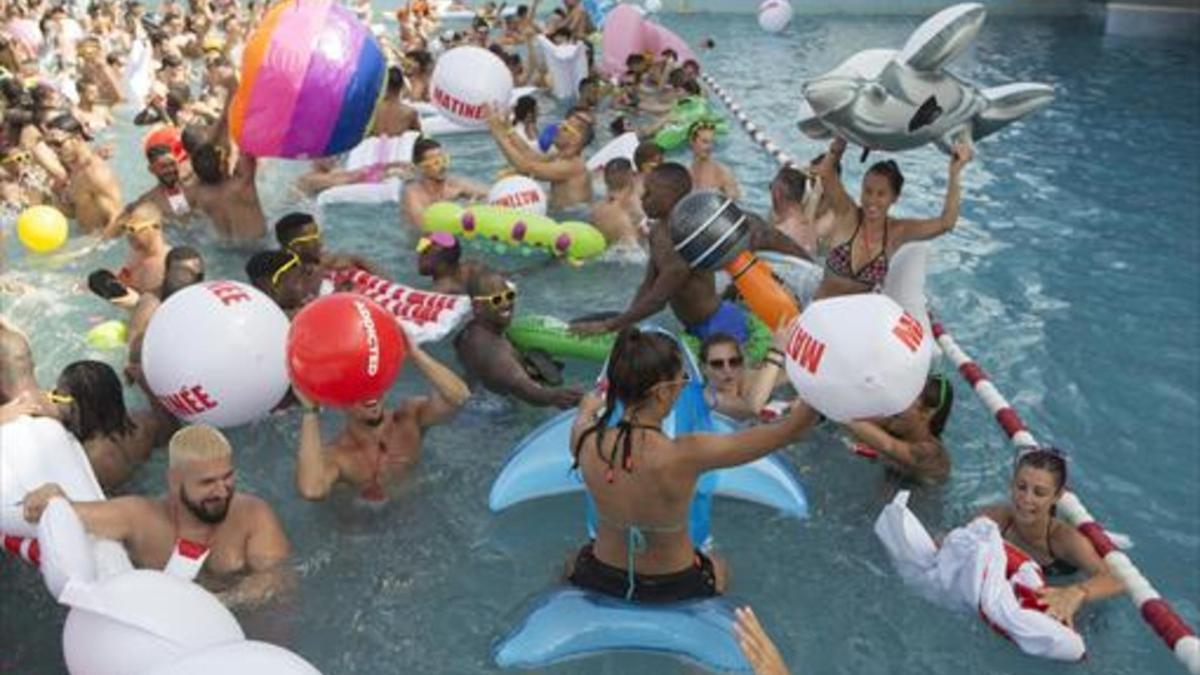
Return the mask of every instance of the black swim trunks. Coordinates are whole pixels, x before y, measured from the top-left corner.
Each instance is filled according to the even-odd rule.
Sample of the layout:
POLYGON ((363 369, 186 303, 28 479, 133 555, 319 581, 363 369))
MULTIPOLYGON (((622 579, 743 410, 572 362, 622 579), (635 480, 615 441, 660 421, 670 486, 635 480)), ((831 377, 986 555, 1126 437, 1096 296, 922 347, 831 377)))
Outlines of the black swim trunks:
MULTIPOLYGON (((632 601, 648 603, 663 603, 717 596, 715 571, 712 560, 696 549, 694 564, 683 571, 668 574, 652 575, 635 574, 635 584, 632 601)), ((579 550, 569 582, 579 587, 615 597, 625 599, 628 589, 628 571, 602 563, 594 556, 593 543, 588 542, 579 550)))

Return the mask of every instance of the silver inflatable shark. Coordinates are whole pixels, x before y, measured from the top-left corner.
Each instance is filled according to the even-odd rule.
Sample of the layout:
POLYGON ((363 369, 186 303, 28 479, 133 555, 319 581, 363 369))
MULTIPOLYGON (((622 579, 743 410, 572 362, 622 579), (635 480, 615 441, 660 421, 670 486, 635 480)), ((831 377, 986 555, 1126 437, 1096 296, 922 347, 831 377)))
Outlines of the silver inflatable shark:
POLYGON ((836 134, 869 150, 903 151, 933 142, 947 152, 959 138, 979 139, 1051 103, 1054 91, 1048 84, 1016 83, 982 89, 943 70, 943 66, 963 52, 979 31, 987 14, 983 4, 963 3, 942 10, 920 25, 900 51, 881 49, 865 50, 854 55, 831 71, 804 83, 799 125, 802 132, 814 139, 828 138, 836 134))

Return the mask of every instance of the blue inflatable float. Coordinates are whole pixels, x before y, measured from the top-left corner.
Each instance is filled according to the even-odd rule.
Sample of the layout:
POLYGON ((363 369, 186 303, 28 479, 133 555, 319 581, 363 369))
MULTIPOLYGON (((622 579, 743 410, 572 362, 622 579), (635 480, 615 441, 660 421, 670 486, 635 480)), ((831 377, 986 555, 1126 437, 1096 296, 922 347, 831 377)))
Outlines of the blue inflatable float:
MULTIPOLYGON (((732 634, 734 620, 731 601, 721 597, 667 604, 633 603, 568 586, 552 590, 538 600, 519 626, 501 641, 493 651, 496 664, 505 668, 538 668, 574 658, 612 651, 641 651, 673 655, 714 670, 744 672, 750 670, 732 634)), ((489 493, 489 507, 496 512, 531 499, 585 490, 580 475, 571 469, 570 432, 577 411, 565 410, 523 439, 509 456, 489 493)), ((797 518, 807 516, 807 502, 796 476, 780 458, 769 456, 752 463, 706 473, 699 480, 690 515, 690 533, 694 542, 709 542, 712 496, 718 495, 756 502, 797 518)), ((733 420, 711 413, 704 399, 699 368, 691 354, 680 344, 691 383, 683 390, 670 414, 663 421, 663 432, 670 436, 703 432, 729 432, 737 428, 733 420)), ((595 515, 590 497, 587 501, 588 529, 594 535, 595 515)))

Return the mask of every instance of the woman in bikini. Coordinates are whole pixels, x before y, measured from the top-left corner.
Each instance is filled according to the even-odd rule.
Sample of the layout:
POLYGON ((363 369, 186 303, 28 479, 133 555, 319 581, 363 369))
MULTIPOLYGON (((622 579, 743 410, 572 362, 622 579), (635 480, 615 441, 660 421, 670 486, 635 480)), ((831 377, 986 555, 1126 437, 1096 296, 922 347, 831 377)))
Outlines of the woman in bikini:
POLYGON ((599 516, 595 540, 585 544, 568 564, 567 577, 574 585, 615 597, 644 602, 668 602, 720 594, 726 587, 727 569, 722 560, 698 550, 688 531, 688 513, 700 473, 750 462, 798 439, 817 420, 817 414, 801 402, 781 422, 726 434, 693 434, 671 439, 661 432, 661 423, 688 382, 677 343, 669 337, 629 327, 621 331, 616 340, 606 373, 607 389, 604 400, 591 393, 582 402, 570 437, 573 455, 599 516))
POLYGON ((1111 572, 1087 539, 1072 526, 1055 518, 1055 504, 1063 494, 1066 480, 1066 462, 1061 450, 1046 448, 1028 448, 1019 454, 1011 486, 1011 503, 985 507, 981 513, 997 523, 1005 540, 1023 551, 1039 564, 1048 580, 1086 572, 1086 578, 1071 584, 1045 587, 1037 593, 1048 606, 1046 613, 1073 628, 1074 615, 1083 604, 1116 595, 1123 590, 1123 584, 1111 572))
POLYGON ((831 240, 837 243, 830 248, 826 258, 826 274, 815 295, 817 299, 879 290, 886 278, 890 256, 906 242, 929 239, 942 235, 954 227, 958 218, 960 201, 960 173, 973 156, 971 146, 965 143, 955 144, 951 158, 947 191, 942 213, 937 218, 919 219, 894 219, 888 217, 889 211, 900 195, 904 180, 896 163, 890 160, 874 163, 864 176, 859 205, 848 195, 838 176, 837 169, 846 146, 845 140, 836 139, 816 169, 835 219, 831 240))

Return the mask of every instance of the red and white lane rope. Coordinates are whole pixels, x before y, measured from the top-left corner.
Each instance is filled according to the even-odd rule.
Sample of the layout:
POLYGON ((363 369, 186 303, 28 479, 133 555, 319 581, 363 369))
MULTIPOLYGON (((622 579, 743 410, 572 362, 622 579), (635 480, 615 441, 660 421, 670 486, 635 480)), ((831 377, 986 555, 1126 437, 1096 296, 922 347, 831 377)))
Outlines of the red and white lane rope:
POLYGON ((711 91, 719 98, 754 141, 758 144, 782 166, 794 165, 795 161, 761 130, 757 125, 753 123, 743 111, 739 103, 733 100, 713 78, 705 73, 701 73, 700 78, 711 91))
POLYGON ((40 552, 38 541, 34 539, 5 535, 3 538, 3 548, 12 554, 17 556, 35 566, 40 566, 40 552))
MULTIPOLYGON (((1077 496, 1068 489, 1058 503, 1058 511, 1087 538, 1112 571, 1124 584, 1127 592, 1143 618, 1160 637, 1192 675, 1200 675, 1200 639, 1144 576, 1129 557, 1116 546, 1101 524, 1094 519, 1077 496)), ((941 323, 934 321, 932 327, 935 339, 991 413, 1012 443, 1017 447, 1037 445, 1037 441, 1014 409, 987 377, 982 368, 963 351, 941 323)), ((782 166, 794 164, 793 160, 755 125, 738 105, 710 75, 701 74, 702 81, 717 95, 752 138, 782 166)))
MULTIPOLYGON (((1077 496, 1068 489, 1058 503, 1058 511, 1087 538, 1112 571, 1124 584, 1127 592, 1143 618, 1164 641, 1191 674, 1200 675, 1200 639, 1143 575, 1130 558, 1115 545, 1101 524, 1094 519, 1077 496)), ((1015 410, 991 382, 980 366, 963 351, 941 323, 934 321, 932 325, 933 334, 943 351, 980 398, 1013 444, 1018 447, 1038 445, 1036 440, 1015 410)))

